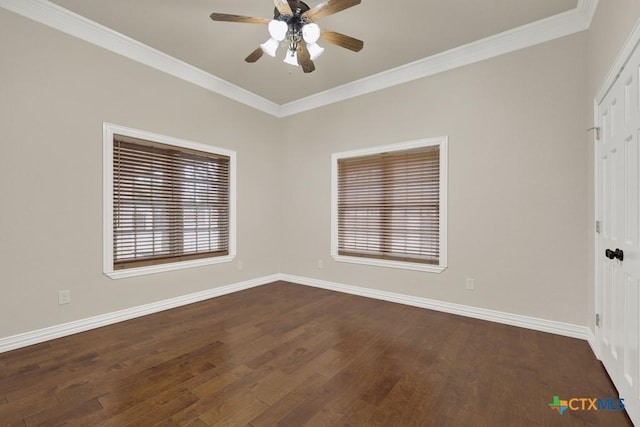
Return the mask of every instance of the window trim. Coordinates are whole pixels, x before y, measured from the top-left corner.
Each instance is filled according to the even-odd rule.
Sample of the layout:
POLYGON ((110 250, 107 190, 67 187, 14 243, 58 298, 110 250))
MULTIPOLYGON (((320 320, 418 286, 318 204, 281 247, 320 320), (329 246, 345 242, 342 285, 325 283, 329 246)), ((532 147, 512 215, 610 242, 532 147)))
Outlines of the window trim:
POLYGON ((400 269, 439 273, 447 269, 447 199, 448 177, 448 136, 443 136, 406 142, 336 153, 332 154, 331 185, 331 255, 335 261, 342 262, 400 269), (440 150, 440 189, 439 200, 440 204, 439 261, 437 265, 403 261, 386 260, 362 257, 339 255, 338 250, 338 160, 346 158, 373 155, 382 153, 407 150, 426 147, 439 146, 440 150))
POLYGON ((117 279, 201 266, 230 262, 236 257, 236 152, 218 147, 143 131, 108 123, 103 123, 103 273, 113 279, 117 279), (113 252, 113 146, 114 134, 126 136, 199 151, 228 156, 230 173, 229 180, 229 232, 228 255, 215 257, 197 259, 115 270, 113 252))

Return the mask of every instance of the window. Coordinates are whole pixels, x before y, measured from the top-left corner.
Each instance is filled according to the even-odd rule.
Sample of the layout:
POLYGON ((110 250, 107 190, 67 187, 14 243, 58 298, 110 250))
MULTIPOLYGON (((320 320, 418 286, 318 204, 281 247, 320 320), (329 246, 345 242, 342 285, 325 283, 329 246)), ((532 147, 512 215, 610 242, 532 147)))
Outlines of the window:
POLYGON ((221 262, 231 261, 235 255, 234 206, 235 193, 234 189, 235 153, 231 151, 112 125, 104 124, 105 198, 105 273, 111 277, 116 278, 221 262))
POLYGON ((332 256, 339 261, 426 271, 441 272, 446 266, 446 181, 447 138, 443 137, 394 145, 334 154, 332 169, 332 256))

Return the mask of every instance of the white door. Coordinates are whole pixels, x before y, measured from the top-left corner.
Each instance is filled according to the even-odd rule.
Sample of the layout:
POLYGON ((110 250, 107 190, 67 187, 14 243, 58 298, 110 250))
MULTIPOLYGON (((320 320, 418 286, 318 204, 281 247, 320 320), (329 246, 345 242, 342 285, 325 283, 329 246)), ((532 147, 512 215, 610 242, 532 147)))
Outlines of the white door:
POLYGON ((640 199, 640 151, 638 141, 640 126, 640 88, 638 81, 640 74, 640 50, 636 49, 619 77, 598 106, 598 115, 600 127, 600 139, 596 145, 598 187, 598 218, 600 222, 600 232, 597 239, 598 286, 597 295, 600 314, 600 326, 597 337, 602 361, 624 401, 628 413, 635 424, 640 426, 640 356, 639 352, 640 332, 640 199))

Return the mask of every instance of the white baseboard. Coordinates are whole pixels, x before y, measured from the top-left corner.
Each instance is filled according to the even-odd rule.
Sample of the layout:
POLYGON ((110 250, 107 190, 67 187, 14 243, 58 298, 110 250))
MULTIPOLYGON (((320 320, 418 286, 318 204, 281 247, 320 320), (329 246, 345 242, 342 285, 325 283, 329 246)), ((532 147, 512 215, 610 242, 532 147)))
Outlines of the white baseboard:
POLYGON ((588 327, 503 312, 463 305, 439 301, 406 295, 337 283, 285 274, 279 274, 279 280, 361 296, 433 310, 458 315, 505 324, 518 327, 586 340, 590 342, 593 335, 588 327))
POLYGON ((126 309, 37 330, 7 337, 0 339, 0 353, 16 349, 85 331, 174 308, 247 289, 267 284, 279 280, 279 275, 275 274, 233 284, 223 286, 204 291, 126 309))
POLYGON ((592 350, 592 351, 598 360, 600 360, 600 352, 597 343, 596 337, 593 331, 589 328, 587 328, 587 340, 592 350))
POLYGON ((254 279, 148 304, 41 329, 0 339, 0 353, 109 325, 147 315, 255 287, 281 280, 293 283, 412 306, 504 324, 586 340, 590 345, 596 356, 595 337, 588 327, 474 307, 383 291, 286 274, 274 274, 254 279))

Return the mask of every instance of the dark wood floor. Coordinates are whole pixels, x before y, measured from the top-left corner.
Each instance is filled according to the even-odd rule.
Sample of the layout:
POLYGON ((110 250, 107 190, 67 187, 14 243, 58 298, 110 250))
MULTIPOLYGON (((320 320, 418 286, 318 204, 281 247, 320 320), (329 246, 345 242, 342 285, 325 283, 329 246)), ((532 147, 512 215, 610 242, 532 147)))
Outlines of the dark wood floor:
POLYGON ((0 355, 0 422, 4 425, 39 425, 124 426, 129 425, 250 426, 341 426, 432 426, 630 426, 623 412, 612 411, 556 413, 548 407, 554 397, 615 397, 615 392, 586 342, 579 340, 286 283, 280 282, 21 349, 0 355))

